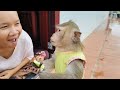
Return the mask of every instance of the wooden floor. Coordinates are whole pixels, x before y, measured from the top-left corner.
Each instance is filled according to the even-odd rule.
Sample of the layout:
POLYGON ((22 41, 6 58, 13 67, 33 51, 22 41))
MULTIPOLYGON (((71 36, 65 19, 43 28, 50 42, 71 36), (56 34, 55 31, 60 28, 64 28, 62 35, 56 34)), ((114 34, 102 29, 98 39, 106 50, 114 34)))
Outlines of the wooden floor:
POLYGON ((111 29, 105 29, 106 25, 106 23, 104 23, 98 27, 95 31, 84 40, 83 43, 85 47, 85 53, 87 62, 86 65, 84 77, 86 79, 120 79, 120 23, 118 21, 114 21, 111 25, 111 29))

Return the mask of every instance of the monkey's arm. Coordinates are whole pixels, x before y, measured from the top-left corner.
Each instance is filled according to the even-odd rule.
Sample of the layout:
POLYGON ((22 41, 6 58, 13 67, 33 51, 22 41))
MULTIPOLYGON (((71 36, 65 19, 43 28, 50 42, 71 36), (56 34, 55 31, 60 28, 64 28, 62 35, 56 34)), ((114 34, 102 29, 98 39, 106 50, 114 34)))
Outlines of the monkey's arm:
POLYGON ((83 64, 81 60, 75 60, 73 61, 69 64, 65 73, 63 74, 52 73, 46 72, 39 73, 35 78, 38 79, 82 79, 83 73, 83 64))
POLYGON ((45 60, 43 61, 45 68, 46 73, 47 72, 51 72, 51 69, 52 71, 55 67, 55 63, 54 54, 51 56, 53 57, 47 60, 45 60))

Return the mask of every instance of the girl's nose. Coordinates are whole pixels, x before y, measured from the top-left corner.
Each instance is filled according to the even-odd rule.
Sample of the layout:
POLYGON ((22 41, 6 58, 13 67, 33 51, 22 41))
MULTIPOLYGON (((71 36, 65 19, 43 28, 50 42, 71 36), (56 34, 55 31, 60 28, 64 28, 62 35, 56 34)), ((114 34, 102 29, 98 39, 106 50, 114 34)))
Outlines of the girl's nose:
POLYGON ((16 28, 12 28, 10 31, 9 35, 12 36, 13 36, 19 33, 19 32, 16 28))

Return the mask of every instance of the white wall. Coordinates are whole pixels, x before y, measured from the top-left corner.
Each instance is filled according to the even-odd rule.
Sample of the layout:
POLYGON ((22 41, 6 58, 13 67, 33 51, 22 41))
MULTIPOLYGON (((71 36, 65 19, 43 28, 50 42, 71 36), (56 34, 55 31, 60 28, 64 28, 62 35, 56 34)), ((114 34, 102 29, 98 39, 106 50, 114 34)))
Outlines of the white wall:
POLYGON ((103 21, 108 17, 109 11, 60 11, 60 23, 67 22, 65 21, 74 20, 72 21, 76 22, 80 29, 82 33, 81 41, 82 40, 83 41, 87 36, 91 34, 94 29, 98 27, 96 26, 99 26, 102 22, 103 21))

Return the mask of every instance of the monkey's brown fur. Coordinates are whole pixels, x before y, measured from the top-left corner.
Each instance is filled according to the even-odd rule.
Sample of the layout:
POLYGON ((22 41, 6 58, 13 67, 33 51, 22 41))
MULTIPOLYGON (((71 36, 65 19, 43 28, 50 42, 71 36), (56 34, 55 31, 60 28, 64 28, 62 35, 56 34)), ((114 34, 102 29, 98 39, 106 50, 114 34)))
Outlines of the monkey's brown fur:
POLYGON ((44 64, 46 68, 46 70, 35 77, 35 78, 40 79, 79 79, 83 78, 83 74, 84 68, 83 63, 84 65, 84 60, 78 59, 77 59, 73 61, 69 64, 68 65, 66 70, 64 74, 55 73, 51 73, 51 72, 55 67, 55 55, 56 51, 65 52, 73 51, 75 52, 79 51, 83 52, 83 46, 80 40, 81 33, 79 28, 74 22, 70 20, 71 21, 66 22, 62 24, 57 25, 56 27, 57 31, 52 35, 51 40, 52 45, 56 47, 56 48, 52 58, 50 60, 46 60, 45 59, 44 64))

